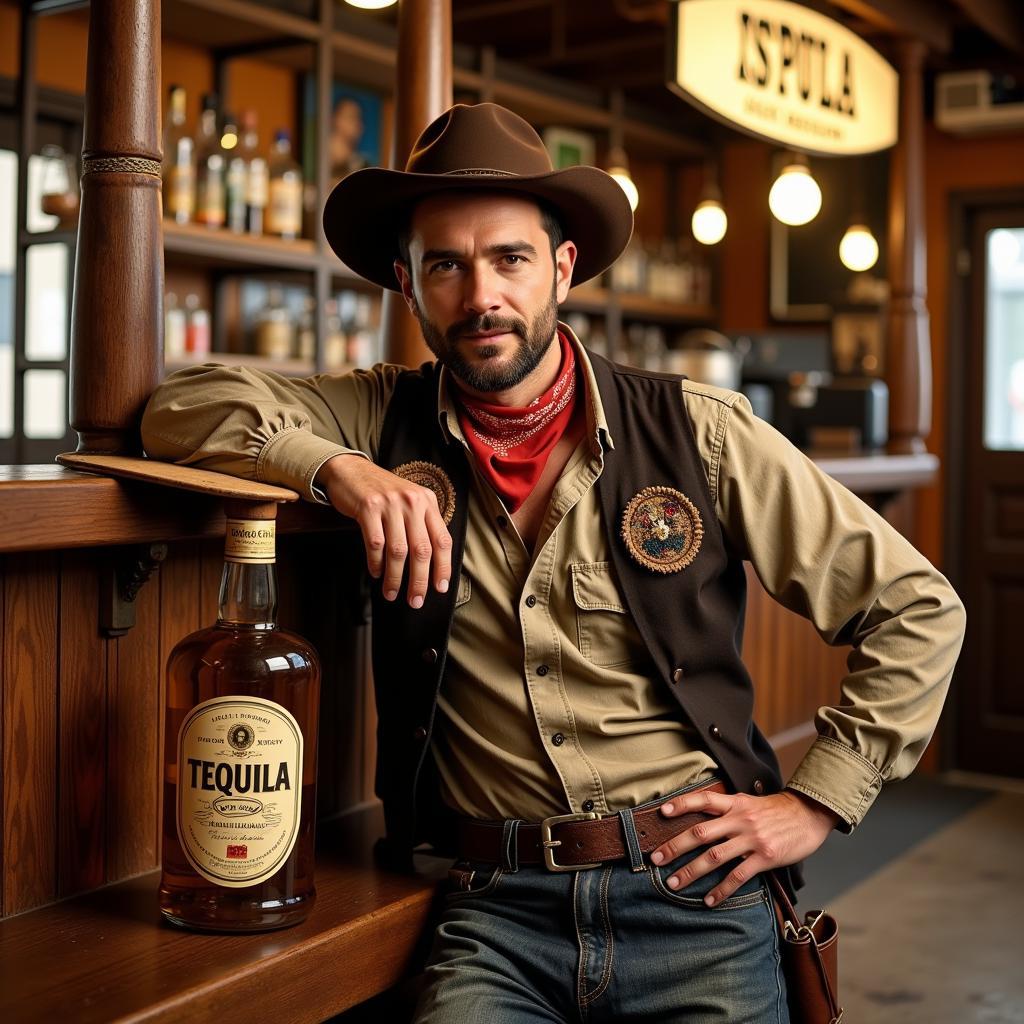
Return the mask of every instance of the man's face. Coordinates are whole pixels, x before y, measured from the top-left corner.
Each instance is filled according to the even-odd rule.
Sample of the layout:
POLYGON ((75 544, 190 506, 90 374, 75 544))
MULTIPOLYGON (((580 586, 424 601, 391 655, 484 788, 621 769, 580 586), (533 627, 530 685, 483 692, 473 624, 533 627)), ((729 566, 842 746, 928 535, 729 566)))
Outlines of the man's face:
POLYGON ((410 267, 395 263, 408 305, 419 321, 428 347, 462 382, 477 392, 491 394, 508 390, 523 382, 537 367, 555 337, 557 306, 567 296, 576 249, 571 241, 562 242, 552 259, 550 240, 543 227, 539 207, 529 199, 498 193, 443 193, 420 202, 412 215, 409 249, 410 267))

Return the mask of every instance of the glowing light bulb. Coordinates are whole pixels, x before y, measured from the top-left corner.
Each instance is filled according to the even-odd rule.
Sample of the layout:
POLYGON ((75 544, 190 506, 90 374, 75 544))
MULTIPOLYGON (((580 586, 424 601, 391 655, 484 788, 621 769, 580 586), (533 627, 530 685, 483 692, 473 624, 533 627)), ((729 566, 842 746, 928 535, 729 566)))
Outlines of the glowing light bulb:
POLYGON ((608 174, 613 177, 623 190, 626 195, 632 210, 635 211, 638 205, 639 194, 636 186, 629 174, 628 168, 616 166, 608 169, 608 174))
POLYGON ((398 0, 345 0, 350 5, 361 9, 372 10, 377 10, 386 8, 395 4, 398 0))
POLYGON ((783 223, 792 226, 799 226, 809 222, 817 215, 821 207, 822 198, 820 188, 807 167, 799 163, 794 163, 785 167, 771 187, 769 198, 769 206, 774 216, 783 223))
POLYGON ((706 245, 713 245, 719 243, 726 233, 728 224, 728 218, 720 202, 714 199, 708 199, 699 203, 692 216, 691 225, 693 234, 697 241, 706 245))
POLYGON ((842 263, 850 270, 858 272, 869 270, 877 262, 879 251, 878 243, 868 227, 862 224, 853 224, 848 228, 839 245, 839 253, 842 263))

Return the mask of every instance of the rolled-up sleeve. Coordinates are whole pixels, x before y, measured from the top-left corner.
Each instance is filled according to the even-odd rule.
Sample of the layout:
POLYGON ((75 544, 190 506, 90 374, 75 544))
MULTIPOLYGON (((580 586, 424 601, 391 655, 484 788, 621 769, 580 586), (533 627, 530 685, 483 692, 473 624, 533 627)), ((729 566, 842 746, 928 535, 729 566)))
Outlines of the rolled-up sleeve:
POLYGON ((383 364, 341 375, 321 375, 299 380, 246 367, 206 364, 177 371, 157 387, 145 409, 141 429, 145 452, 151 457, 293 488, 309 500, 319 500, 312 483, 322 463, 338 454, 358 454, 374 460, 385 411, 401 366, 383 364))
POLYGON ((965 619, 964 606, 945 577, 880 515, 817 466, 772 427, 754 415, 745 396, 722 391, 709 468, 723 529, 740 557, 748 559, 766 591, 786 607, 808 618, 827 644, 851 646, 837 704, 819 708, 814 721, 819 735, 787 784, 837 812, 849 832, 857 825, 885 782, 906 777, 916 765, 936 727, 963 638, 965 619))

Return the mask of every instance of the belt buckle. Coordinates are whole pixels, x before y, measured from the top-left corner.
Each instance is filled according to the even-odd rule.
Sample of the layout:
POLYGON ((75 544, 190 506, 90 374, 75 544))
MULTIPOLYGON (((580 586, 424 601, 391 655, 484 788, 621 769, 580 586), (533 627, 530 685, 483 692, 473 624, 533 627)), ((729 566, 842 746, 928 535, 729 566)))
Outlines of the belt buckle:
POLYGON ((541 844, 543 848, 545 867, 552 872, 561 872, 593 869, 601 866, 601 862, 569 865, 558 864, 555 859, 554 849, 562 844, 561 840, 552 839, 552 827, 556 824, 571 821, 582 821, 597 820, 600 816, 597 812, 591 811, 546 817, 540 824, 541 838, 541 844))

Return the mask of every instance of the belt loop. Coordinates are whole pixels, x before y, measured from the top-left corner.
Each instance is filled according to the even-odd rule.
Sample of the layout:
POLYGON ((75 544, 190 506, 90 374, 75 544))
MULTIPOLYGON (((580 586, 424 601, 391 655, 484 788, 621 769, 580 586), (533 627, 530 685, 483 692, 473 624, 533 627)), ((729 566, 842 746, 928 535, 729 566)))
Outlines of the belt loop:
POLYGON ((518 856, 518 847, 517 843, 519 826, 523 823, 523 819, 507 819, 504 823, 501 849, 502 855, 502 869, 508 873, 515 873, 519 871, 518 856))
POLYGON ((646 870, 634 820, 634 813, 632 808, 627 808, 618 812, 621 822, 629 857, 631 870, 636 873, 646 870))

